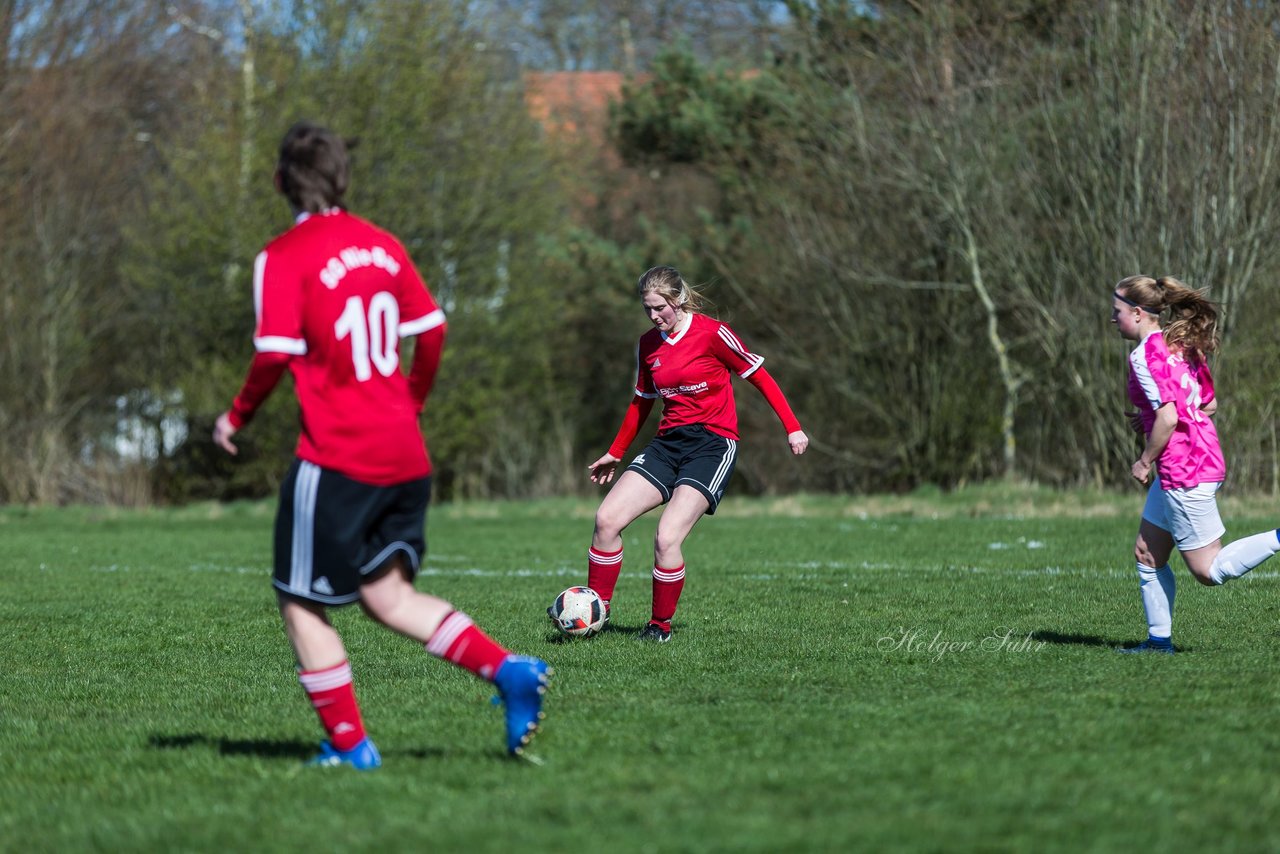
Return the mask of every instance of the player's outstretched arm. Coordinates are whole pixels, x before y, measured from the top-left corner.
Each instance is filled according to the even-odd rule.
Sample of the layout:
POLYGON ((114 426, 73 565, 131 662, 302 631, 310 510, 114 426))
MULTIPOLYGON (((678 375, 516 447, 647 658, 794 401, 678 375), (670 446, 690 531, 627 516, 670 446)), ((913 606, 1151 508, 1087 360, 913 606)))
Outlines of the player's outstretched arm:
POLYGON ((809 442, 789 404, 777 383, 764 368, 760 367, 746 379, 759 390, 779 418, 787 432, 787 441, 794 455, 802 455, 807 449, 809 442))

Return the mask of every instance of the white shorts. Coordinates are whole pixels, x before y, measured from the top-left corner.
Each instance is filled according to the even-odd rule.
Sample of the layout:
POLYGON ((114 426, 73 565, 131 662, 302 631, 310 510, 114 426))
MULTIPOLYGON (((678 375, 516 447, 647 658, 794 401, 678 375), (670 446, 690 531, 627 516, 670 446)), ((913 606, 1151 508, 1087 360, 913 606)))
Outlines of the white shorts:
POLYGON ((1170 532, 1179 551, 1184 552, 1204 547, 1221 538, 1225 531, 1216 502, 1216 494, 1221 484, 1216 482, 1200 484, 1194 487, 1163 490, 1159 478, 1155 476, 1149 489, 1142 516, 1144 520, 1162 529, 1170 532))

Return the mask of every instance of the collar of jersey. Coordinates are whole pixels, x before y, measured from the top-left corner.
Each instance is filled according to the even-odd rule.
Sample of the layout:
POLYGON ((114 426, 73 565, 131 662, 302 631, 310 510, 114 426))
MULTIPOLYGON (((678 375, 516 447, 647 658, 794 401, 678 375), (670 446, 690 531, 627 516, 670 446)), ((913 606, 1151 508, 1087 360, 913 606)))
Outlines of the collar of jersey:
POLYGON ((339 211, 341 209, 334 207, 323 209, 317 215, 307 211, 304 211, 298 214, 295 219, 295 224, 300 224, 313 216, 327 216, 339 211))
POLYGON ((692 325, 694 313, 686 313, 685 319, 681 326, 674 334, 670 335, 662 333, 664 343, 674 345, 679 341, 692 325))

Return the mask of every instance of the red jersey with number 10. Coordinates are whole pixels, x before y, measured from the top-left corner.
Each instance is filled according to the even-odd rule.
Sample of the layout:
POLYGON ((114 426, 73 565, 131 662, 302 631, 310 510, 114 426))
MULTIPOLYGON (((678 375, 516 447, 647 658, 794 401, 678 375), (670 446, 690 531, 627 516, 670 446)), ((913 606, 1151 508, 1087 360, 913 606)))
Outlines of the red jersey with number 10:
POLYGON ((728 325, 702 314, 690 314, 688 324, 673 336, 652 328, 641 337, 638 346, 638 374, 635 394, 647 398, 662 397, 664 407, 658 431, 662 433, 673 428, 694 424, 702 424, 712 433, 735 440, 739 439, 736 407, 731 382, 731 371, 746 379, 762 365, 763 357, 748 351, 728 325))
POLYGON ((401 369, 399 338, 417 335, 444 323, 444 316, 398 240, 393 235, 345 211, 334 209, 326 213, 300 217, 295 226, 269 243, 255 260, 254 281, 256 324, 253 344, 258 352, 288 354, 300 408, 301 432, 297 449, 298 457, 365 483, 385 486, 427 476, 431 469, 406 377, 401 369))

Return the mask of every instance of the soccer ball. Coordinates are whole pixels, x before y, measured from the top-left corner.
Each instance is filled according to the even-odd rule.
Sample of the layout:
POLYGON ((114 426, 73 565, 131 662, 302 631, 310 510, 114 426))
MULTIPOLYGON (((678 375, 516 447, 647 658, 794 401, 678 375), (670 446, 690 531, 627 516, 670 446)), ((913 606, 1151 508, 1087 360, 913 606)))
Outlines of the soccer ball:
POLYGON ((575 637, 590 637, 601 630, 606 620, 606 612, 604 602, 593 589, 582 586, 573 586, 561 592, 548 610, 548 614, 556 625, 564 634, 575 637))

